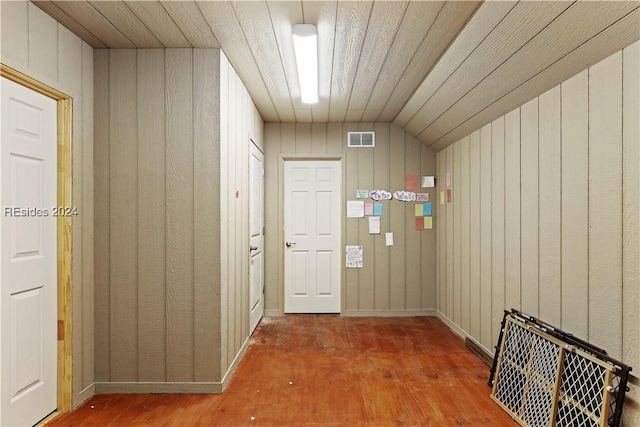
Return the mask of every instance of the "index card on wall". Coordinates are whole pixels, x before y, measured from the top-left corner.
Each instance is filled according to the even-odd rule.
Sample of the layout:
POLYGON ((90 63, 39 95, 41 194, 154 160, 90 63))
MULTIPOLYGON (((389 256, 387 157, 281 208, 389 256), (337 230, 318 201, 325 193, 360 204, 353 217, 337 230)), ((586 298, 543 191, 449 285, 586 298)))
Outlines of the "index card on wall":
POLYGON ((424 188, 431 188, 435 187, 435 177, 433 176, 423 176, 421 186, 424 188))
POLYGON ((428 217, 424 217, 424 221, 423 226, 424 224, 424 229, 432 229, 433 227, 433 217, 429 216, 428 217))
POLYGON ((358 190, 357 189, 356 194, 357 199, 364 199, 369 198, 369 190, 358 190))
POLYGON ((346 246, 346 268, 361 268, 363 265, 363 255, 362 246, 346 246))
POLYGON ((380 217, 378 216, 371 216, 367 219, 369 220, 369 234, 380 234, 380 217))
POLYGON ((446 186, 449 187, 451 186, 451 174, 452 173, 448 172, 446 174, 446 186))
POLYGON ((416 201, 428 202, 429 200, 429 193, 417 193, 416 196, 416 201))
POLYGON ((374 203, 373 214, 373 215, 378 216, 382 216, 383 212, 383 207, 382 203, 374 203))
POLYGON ((406 174, 406 178, 405 189, 408 190, 417 190, 418 188, 418 175, 416 174, 406 174))
POLYGON ((424 216, 431 216, 432 214, 432 204, 428 202, 423 204, 423 212, 424 216))
POLYGON ((347 218, 360 218, 364 217, 364 201, 358 201, 351 200, 347 202, 347 218))
POLYGON ((373 215, 374 204, 372 202, 366 203, 365 201, 365 216, 369 216, 373 215))
POLYGON ((385 233, 385 240, 386 246, 392 246, 394 245, 393 234, 392 232, 389 232, 385 233))

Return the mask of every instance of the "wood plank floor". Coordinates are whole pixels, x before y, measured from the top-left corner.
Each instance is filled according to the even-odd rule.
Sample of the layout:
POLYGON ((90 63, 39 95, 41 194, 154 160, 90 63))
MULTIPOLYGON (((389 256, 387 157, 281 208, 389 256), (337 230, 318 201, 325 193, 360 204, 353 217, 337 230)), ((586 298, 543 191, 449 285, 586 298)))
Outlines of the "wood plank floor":
POLYGON ((254 334, 248 349, 223 395, 101 395, 95 397, 76 410, 57 419, 51 426, 122 426, 137 425, 160 426, 462 426, 516 426, 515 422, 489 398, 488 369, 439 319, 432 317, 394 318, 345 318, 335 315, 289 315, 276 318, 265 318, 254 334))

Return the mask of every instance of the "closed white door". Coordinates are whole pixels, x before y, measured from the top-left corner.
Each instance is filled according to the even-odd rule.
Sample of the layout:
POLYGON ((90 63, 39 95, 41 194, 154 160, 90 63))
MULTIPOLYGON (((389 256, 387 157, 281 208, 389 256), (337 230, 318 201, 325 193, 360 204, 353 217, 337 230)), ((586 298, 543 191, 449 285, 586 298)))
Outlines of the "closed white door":
POLYGON ((263 253, 264 241, 264 155, 254 143, 250 143, 250 203, 249 207, 250 223, 250 269, 249 274, 250 288, 249 292, 250 302, 250 333, 252 333, 262 317, 264 312, 264 257, 263 253))
POLYGON ((52 209, 57 203, 57 114, 55 101, 2 77, 2 131, 0 143, 0 242, 0 426, 32 426, 57 408, 57 230, 55 213, 52 209))
POLYGON ((341 267, 341 219, 340 215, 341 185, 341 161, 286 161, 284 175, 285 192, 284 196, 285 282, 285 313, 340 313, 341 267))

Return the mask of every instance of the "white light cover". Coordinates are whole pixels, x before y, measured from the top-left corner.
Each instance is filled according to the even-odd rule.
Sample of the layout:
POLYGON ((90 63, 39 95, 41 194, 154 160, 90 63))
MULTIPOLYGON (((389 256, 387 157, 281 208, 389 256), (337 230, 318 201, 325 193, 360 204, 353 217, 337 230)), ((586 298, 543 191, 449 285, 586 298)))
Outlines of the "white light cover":
POLYGON ((292 30, 293 42, 301 94, 301 99, 303 103, 312 104, 318 102, 318 74, 317 33, 315 25, 309 24, 294 24, 292 30))

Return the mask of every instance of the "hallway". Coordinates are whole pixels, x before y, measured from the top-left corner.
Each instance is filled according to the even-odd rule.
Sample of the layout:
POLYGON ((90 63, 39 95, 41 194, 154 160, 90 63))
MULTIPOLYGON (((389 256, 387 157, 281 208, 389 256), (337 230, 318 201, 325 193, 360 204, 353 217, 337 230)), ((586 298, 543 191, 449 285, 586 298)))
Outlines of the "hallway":
POLYGON ((463 341, 436 317, 378 318, 341 317, 336 315, 288 315, 283 317, 265 318, 256 330, 246 353, 223 395, 98 395, 73 412, 52 423, 51 427, 74 426, 117 426, 140 425, 167 426, 209 425, 214 426, 439 426, 512 426, 516 423, 489 398, 488 368, 465 347, 463 341))

